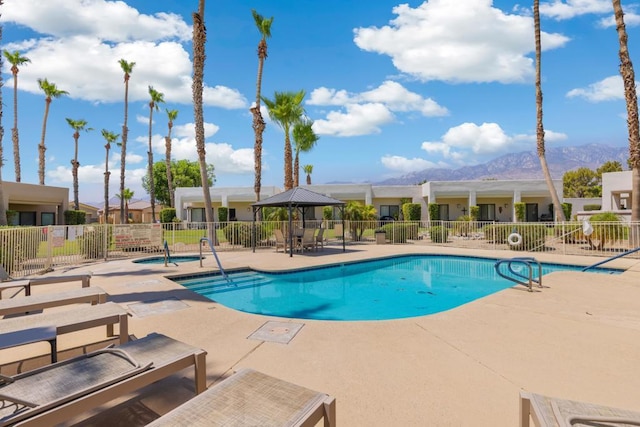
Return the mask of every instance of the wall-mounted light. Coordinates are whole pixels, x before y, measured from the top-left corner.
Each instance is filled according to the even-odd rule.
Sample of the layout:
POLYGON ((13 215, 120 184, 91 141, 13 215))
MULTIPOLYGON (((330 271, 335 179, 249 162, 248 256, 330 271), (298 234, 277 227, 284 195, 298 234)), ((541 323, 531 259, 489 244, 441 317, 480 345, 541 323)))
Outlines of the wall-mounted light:
POLYGON ((504 206, 506 208, 510 205, 507 203, 505 203, 504 206))

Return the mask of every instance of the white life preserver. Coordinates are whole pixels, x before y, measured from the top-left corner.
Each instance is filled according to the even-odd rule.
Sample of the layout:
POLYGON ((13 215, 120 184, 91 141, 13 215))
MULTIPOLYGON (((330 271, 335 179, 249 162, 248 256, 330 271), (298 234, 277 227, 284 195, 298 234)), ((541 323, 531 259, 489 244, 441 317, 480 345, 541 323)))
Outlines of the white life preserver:
POLYGON ((515 232, 509 235, 507 239, 509 244, 509 245, 514 246, 520 245, 522 242, 522 236, 519 234, 515 232))

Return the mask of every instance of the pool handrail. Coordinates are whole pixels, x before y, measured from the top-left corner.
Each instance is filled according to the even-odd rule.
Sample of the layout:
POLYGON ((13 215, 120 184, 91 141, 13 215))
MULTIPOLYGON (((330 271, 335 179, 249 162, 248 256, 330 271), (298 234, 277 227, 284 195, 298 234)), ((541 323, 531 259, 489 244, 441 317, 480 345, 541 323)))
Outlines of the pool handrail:
POLYGON ((169 249, 168 243, 165 239, 164 244, 164 264, 166 268, 168 265, 168 263, 171 263, 175 265, 176 266, 178 266, 179 265, 175 262, 171 260, 170 250, 169 249))
POLYGON ((202 261, 203 257, 202 252, 202 244, 205 240, 208 244, 214 256, 222 276, 229 282, 231 282, 231 280, 226 273, 221 264, 221 263, 211 239, 205 237, 201 237, 199 246, 200 256, 200 267, 203 267, 202 261))
POLYGON ((509 258, 497 260, 494 267, 497 274, 506 279, 527 287, 531 293, 533 290, 533 283, 537 283, 538 287, 542 288, 542 267, 539 261, 532 257, 516 257, 512 258, 509 258), (512 263, 523 263, 527 268, 529 273, 528 276, 523 275, 513 269, 512 263), (500 266, 506 262, 510 273, 517 277, 508 276, 500 271, 500 266), (532 265, 534 262, 538 268, 538 277, 537 279, 533 277, 533 270, 532 265), (522 281, 527 279, 527 282, 522 281))
POLYGON ((591 265, 584 268, 580 271, 584 272, 590 269, 594 268, 611 261, 625 256, 636 252, 640 251, 640 247, 637 247, 637 248, 629 250, 611 257, 604 260, 591 265))

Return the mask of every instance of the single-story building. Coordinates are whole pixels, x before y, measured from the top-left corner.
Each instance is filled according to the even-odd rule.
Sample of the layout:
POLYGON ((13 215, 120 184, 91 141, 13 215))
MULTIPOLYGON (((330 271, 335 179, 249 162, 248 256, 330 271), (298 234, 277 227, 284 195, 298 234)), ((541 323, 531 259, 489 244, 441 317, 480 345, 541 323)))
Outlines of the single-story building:
POLYGON ((4 200, 0 201, 4 204, 6 210, 16 212, 16 214, 9 216, 9 225, 22 226, 34 226, 63 225, 65 220, 64 216, 64 212, 69 209, 69 189, 67 188, 33 184, 2 181, 4 200))

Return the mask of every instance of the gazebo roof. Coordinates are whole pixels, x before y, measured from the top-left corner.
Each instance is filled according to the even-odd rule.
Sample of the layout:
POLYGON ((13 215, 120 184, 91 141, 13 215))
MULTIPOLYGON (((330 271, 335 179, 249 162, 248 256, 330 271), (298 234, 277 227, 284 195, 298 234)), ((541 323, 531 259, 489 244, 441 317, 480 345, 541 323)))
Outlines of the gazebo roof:
POLYGON ((329 197, 325 195, 308 190, 304 188, 296 187, 255 203, 251 206, 258 207, 293 206, 335 206, 346 205, 343 201, 329 197))

